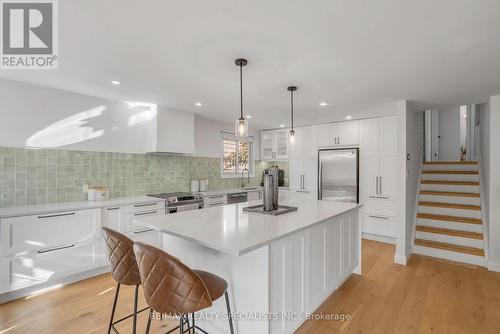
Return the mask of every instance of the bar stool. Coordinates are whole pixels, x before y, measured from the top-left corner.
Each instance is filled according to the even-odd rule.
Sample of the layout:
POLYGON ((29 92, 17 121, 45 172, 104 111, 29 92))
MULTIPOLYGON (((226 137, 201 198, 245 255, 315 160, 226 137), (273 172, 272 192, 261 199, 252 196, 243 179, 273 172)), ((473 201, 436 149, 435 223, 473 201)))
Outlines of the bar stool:
POLYGON ((110 334, 112 328, 115 333, 120 334, 115 327, 116 324, 133 316, 133 322, 132 333, 136 334, 137 314, 149 308, 148 307, 143 309, 138 312, 138 291, 141 281, 139 271, 133 249, 134 242, 126 236, 110 228, 102 227, 102 233, 107 246, 107 250, 113 279, 117 282, 117 286, 107 333, 110 334), (114 317, 121 284, 126 285, 135 285, 134 302, 134 309, 133 313, 121 319, 114 321, 114 317))
POLYGON ((232 319, 227 289, 227 282, 223 279, 208 272, 190 269, 178 259, 155 247, 137 241, 134 245, 134 251, 138 265, 146 301, 151 309, 145 334, 149 334, 150 325, 153 311, 161 314, 180 315, 180 333, 195 331, 195 329, 208 334, 205 330, 197 326, 194 321, 194 313, 201 310, 212 306, 212 302, 218 299, 224 295, 226 303, 230 333, 234 334, 232 319), (190 313, 192 314, 192 325, 187 321, 190 313), (187 329, 183 328, 187 322, 187 329))

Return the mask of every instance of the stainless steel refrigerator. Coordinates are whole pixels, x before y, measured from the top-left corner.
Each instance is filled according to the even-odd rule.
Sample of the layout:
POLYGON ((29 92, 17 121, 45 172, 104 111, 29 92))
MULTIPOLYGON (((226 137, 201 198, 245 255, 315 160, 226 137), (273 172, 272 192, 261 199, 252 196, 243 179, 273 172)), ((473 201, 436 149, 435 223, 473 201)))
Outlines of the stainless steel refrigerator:
POLYGON ((331 149, 319 150, 319 158, 318 179, 319 183, 318 188, 318 199, 323 200, 330 200, 346 202, 359 203, 359 148, 350 148, 348 149, 331 149))

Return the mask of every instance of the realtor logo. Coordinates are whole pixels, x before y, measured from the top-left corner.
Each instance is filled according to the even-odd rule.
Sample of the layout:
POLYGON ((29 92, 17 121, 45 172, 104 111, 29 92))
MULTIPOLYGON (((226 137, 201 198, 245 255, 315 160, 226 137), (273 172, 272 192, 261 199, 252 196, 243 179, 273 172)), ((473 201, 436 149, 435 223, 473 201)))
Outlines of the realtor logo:
POLYGON ((17 0, 0 0, 2 24, 1 41, 1 57, 0 68, 5 69, 56 69, 58 64, 57 4, 56 0, 32 0, 28 2, 17 0))

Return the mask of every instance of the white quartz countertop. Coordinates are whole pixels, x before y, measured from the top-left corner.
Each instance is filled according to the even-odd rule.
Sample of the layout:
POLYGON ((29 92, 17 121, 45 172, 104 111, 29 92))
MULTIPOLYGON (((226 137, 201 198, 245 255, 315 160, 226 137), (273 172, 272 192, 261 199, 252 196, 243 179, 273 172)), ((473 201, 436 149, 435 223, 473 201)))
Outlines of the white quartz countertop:
POLYGON ((134 219, 134 224, 141 224, 168 234, 182 238, 218 251, 238 256, 242 255, 294 233, 298 232, 327 219, 357 208, 362 205, 329 201, 307 200, 298 198, 289 200, 279 205, 298 206, 297 211, 277 216, 268 215, 257 213, 247 213, 242 210, 245 206, 258 204, 262 202, 247 202, 203 209, 156 216, 142 217, 134 219))
POLYGON ((69 202, 23 206, 19 206, 0 208, 0 219, 3 218, 33 215, 42 214, 65 211, 72 211, 90 209, 110 207, 134 204, 138 204, 152 202, 161 202, 162 199, 146 196, 139 196, 133 197, 116 198, 98 202, 96 201, 85 201, 69 202))

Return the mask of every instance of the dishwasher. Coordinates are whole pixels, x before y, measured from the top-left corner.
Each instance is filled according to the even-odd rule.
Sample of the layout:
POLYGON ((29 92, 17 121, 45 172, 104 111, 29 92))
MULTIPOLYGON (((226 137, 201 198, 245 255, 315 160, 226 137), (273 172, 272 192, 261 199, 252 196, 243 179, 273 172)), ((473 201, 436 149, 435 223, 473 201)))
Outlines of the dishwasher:
POLYGON ((227 204, 232 204, 236 203, 247 202, 248 194, 247 192, 244 192, 240 193, 236 193, 228 194, 227 197, 227 204))

